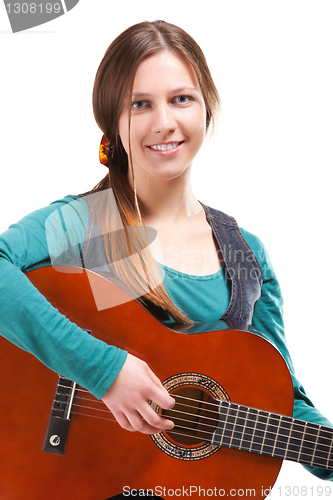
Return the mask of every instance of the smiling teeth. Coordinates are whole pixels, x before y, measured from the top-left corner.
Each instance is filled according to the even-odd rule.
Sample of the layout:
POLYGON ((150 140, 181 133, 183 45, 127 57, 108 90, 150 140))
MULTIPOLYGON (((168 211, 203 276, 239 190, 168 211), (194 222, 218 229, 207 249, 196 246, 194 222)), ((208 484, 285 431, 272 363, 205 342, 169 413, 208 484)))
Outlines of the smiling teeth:
POLYGON ((173 142, 175 143, 163 144, 150 146, 152 149, 161 151, 165 151, 174 149, 181 143, 177 142, 173 142))

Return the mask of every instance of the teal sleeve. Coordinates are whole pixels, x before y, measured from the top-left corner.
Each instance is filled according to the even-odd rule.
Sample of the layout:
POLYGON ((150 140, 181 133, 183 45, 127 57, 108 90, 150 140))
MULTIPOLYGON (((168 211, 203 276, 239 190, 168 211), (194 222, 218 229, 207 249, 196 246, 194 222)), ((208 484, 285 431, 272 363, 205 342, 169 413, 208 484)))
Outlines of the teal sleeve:
POLYGON ((83 199, 69 196, 25 217, 0 236, 0 334, 11 342, 34 355, 44 364, 52 370, 76 382, 87 389, 98 398, 102 397, 114 381, 125 361, 127 353, 113 346, 109 346, 85 332, 54 308, 30 282, 25 273, 35 268, 50 265, 52 259, 61 254, 66 247, 77 247, 84 239, 88 216, 88 209, 83 199))
MULTIPOLYGON (((330 421, 323 416, 307 396, 302 385, 296 377, 295 372, 289 352, 287 348, 284 329, 283 314, 283 300, 280 287, 268 254, 266 249, 261 241, 255 236, 242 229, 241 230, 242 234, 255 254, 262 270, 263 280, 261 295, 259 299, 255 305, 252 323, 253 327, 268 336, 278 349, 284 358, 290 371, 293 382, 294 390, 294 402, 293 417, 318 424, 333 427, 330 421)), ((333 472, 328 470, 313 467, 303 466, 308 470, 319 478, 333 481, 333 472)))

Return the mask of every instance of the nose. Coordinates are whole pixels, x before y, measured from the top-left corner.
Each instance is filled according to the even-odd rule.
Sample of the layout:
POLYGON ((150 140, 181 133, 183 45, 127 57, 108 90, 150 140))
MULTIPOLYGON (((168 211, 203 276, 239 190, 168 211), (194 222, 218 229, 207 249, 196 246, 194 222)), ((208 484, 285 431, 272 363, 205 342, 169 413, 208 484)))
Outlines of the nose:
POLYGON ((155 133, 161 133, 166 134, 173 131, 177 129, 177 123, 174 111, 167 103, 160 105, 156 107, 152 115, 152 131, 155 133))

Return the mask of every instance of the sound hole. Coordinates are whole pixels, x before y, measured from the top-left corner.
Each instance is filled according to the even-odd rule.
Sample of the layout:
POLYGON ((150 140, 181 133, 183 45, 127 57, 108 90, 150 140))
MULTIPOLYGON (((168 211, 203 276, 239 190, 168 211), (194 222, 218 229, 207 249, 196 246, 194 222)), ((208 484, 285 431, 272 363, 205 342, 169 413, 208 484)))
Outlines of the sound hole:
POLYGON ((171 410, 162 410, 162 415, 171 420, 175 423, 175 427, 166 433, 175 443, 186 445, 199 445, 203 442, 211 442, 211 438, 218 422, 218 414, 216 402, 211 395, 200 387, 196 387, 186 386, 171 392, 171 395, 175 398, 176 402, 174 406, 171 410))

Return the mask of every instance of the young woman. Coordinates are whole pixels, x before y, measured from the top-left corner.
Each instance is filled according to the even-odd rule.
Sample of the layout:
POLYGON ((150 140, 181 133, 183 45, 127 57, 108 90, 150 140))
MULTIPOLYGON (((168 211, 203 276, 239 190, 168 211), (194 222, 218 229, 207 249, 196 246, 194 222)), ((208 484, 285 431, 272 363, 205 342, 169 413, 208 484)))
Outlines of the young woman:
MULTIPOLYGON (((165 324, 224 320, 233 323, 251 324, 269 338, 282 353, 292 374, 295 393, 294 416, 303 420, 331 425, 310 402, 295 376, 285 341, 280 289, 265 248, 257 237, 240 228, 232 218, 199 202, 192 191, 190 178, 192 163, 219 111, 219 97, 201 50, 192 38, 177 26, 159 21, 141 23, 126 30, 109 47, 97 72, 93 95, 94 116, 107 140, 107 175, 88 195, 67 197, 31 214, 12 226, 0 238, 1 302, 1 334, 20 347, 32 353, 51 369, 79 383, 104 402, 124 429, 150 434, 173 427, 173 423, 155 413, 148 401, 152 401, 169 410, 175 402, 146 363, 118 348, 107 345, 84 332, 54 309, 24 275, 29 270, 49 264, 67 248, 80 244, 80 258, 88 268, 106 270, 137 297, 143 294, 146 306, 157 314, 165 324), (159 237, 160 253, 156 253, 156 244, 146 231, 129 229, 151 227, 159 237)), ((321 478, 333 479, 333 473, 312 466, 311 471, 321 478)))

